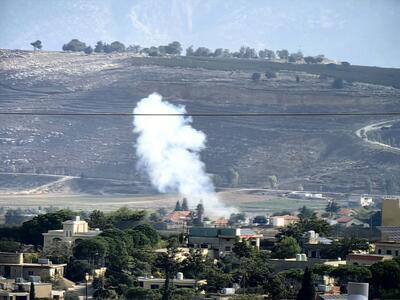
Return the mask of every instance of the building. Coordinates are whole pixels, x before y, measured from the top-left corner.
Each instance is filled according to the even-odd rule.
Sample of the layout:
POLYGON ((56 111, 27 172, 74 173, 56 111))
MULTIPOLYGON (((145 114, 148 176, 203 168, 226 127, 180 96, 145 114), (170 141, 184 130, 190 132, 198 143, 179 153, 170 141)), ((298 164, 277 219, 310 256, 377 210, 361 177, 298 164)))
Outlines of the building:
POLYGON ((382 200, 382 226, 387 227, 399 227, 400 225, 400 198, 387 198, 382 200))
POLYGON ((380 241, 375 243, 375 253, 378 254, 386 255, 390 255, 394 257, 399 257, 400 255, 400 242, 392 241, 380 241))
POLYGON ((193 248, 205 248, 209 249, 209 253, 211 257, 218 257, 227 253, 231 253, 234 245, 237 241, 246 241, 251 245, 255 247, 259 248, 261 235, 256 233, 252 230, 248 229, 234 228, 224 228, 202 227, 193 227, 189 228, 188 247, 193 248))
POLYGON ((388 255, 367 254, 351 253, 346 256, 346 264, 350 265, 369 266, 377 262, 379 262, 392 259, 392 256, 388 255))
POLYGON ((348 203, 350 207, 358 207, 363 206, 361 207, 366 207, 370 206, 374 204, 373 199, 373 198, 366 195, 353 195, 348 198, 348 203))
POLYGON ((58 245, 63 244, 69 247, 73 247, 75 243, 79 242, 81 240, 90 238, 98 235, 102 232, 99 229, 91 230, 88 228, 88 224, 85 220, 80 220, 80 216, 76 216, 74 220, 70 220, 63 222, 63 229, 57 230, 51 230, 46 233, 43 233, 44 240, 43 249, 45 253, 50 251, 58 245))
POLYGON ((324 237, 320 237, 318 233, 315 233, 315 231, 307 231, 303 236, 303 251, 309 259, 310 258, 321 258, 321 253, 331 245, 332 241, 332 240, 324 237))
POLYGON ((363 222, 355 218, 347 216, 343 216, 335 220, 336 223, 342 226, 347 227, 356 226, 360 226, 365 228, 369 228, 370 227, 369 224, 363 222))
POLYGON ((38 263, 25 263, 23 259, 23 253, 16 253, 0 252, 0 276, 10 279, 23 278, 27 280, 32 276, 39 276, 42 280, 59 277, 63 277, 66 264, 52 264, 51 260, 45 259, 39 259, 38 263))
MULTIPOLYGON (((22 299, 29 299, 29 294, 31 287, 31 282, 6 280, 2 279, 4 280, 0 280, 0 299, 13 299, 17 300, 22 299), (25 298, 25 295, 28 295, 28 298, 25 298)), ((52 283, 33 282, 35 290, 35 298, 40 299, 53 299, 60 300, 64 299, 64 291, 60 290, 52 290, 52 283)))
POLYGON ((296 223, 300 220, 299 217, 290 215, 285 215, 281 216, 274 216, 270 218, 270 222, 272 223, 273 227, 284 227, 291 224, 296 223))
MULTIPOLYGON (((206 281, 202 280, 201 281, 193 279, 184 279, 182 273, 178 272, 176 278, 175 278, 171 280, 171 284, 176 288, 187 288, 196 289, 200 286, 206 284, 206 281)), ((138 280, 139 286, 145 289, 158 289, 163 287, 165 283, 165 279, 164 278, 142 277, 138 277, 138 280)))

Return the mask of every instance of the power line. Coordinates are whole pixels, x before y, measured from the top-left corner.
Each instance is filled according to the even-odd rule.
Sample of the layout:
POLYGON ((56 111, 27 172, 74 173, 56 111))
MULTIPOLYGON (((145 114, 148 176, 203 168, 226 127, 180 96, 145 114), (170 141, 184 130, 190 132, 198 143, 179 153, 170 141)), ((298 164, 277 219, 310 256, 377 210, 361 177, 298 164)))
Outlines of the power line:
POLYGON ((282 113, 267 113, 263 112, 257 113, 258 112, 236 113, 229 112, 225 113, 221 112, 211 113, 175 113, 167 114, 163 113, 159 114, 155 113, 129 113, 109 112, 87 113, 49 112, 0 112, 0 115, 7 116, 7 115, 14 116, 111 116, 122 117, 145 116, 153 117, 164 116, 205 117, 313 117, 336 116, 400 116, 400 112, 320 112, 312 113, 314 112, 298 113, 294 112, 282 113))

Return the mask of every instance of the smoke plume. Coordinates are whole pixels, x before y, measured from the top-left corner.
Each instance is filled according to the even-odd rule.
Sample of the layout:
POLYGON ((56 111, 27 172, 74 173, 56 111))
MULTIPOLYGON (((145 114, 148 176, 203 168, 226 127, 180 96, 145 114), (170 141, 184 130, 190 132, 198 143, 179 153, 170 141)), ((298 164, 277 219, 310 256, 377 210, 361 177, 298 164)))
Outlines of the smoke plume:
POLYGON ((210 214, 218 212, 219 215, 229 213, 217 198, 212 181, 205 171, 205 166, 198 153, 205 148, 206 135, 202 132, 191 127, 192 118, 179 115, 169 116, 143 116, 139 114, 186 114, 185 106, 177 106, 163 100, 161 95, 154 93, 139 102, 133 111, 135 115, 133 122, 134 128, 134 133, 138 135, 136 143, 136 152, 139 159, 138 167, 146 172, 150 178, 152 184, 161 192, 173 192, 187 198, 190 206, 194 207, 199 201, 203 201, 206 212, 210 214))

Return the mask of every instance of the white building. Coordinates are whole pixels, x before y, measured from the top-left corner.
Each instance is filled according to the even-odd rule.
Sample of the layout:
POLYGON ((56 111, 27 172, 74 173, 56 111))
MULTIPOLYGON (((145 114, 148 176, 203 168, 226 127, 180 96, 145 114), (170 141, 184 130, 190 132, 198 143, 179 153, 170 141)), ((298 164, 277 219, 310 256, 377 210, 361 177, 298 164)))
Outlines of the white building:
POLYGON ((99 229, 91 230, 88 228, 88 224, 85 220, 80 220, 80 216, 76 216, 74 220, 70 220, 63 222, 63 229, 57 230, 50 230, 46 233, 43 233, 44 240, 43 249, 45 252, 49 251, 54 247, 58 245, 63 244, 69 247, 73 247, 75 243, 79 242, 81 240, 90 238, 98 235, 102 232, 99 229))
POLYGON ((349 206, 355 207, 359 207, 359 206, 363 207, 367 207, 372 205, 374 204, 373 199, 374 198, 364 195, 351 195, 348 200, 349 206))

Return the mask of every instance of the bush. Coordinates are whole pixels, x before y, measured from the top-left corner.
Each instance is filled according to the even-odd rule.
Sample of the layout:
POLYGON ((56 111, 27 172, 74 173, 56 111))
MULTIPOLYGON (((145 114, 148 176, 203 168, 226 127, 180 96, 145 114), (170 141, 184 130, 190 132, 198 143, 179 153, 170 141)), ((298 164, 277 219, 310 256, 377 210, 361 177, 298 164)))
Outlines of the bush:
POLYGON ((265 73, 265 77, 268 79, 276 78, 277 77, 276 73, 271 71, 268 71, 265 73))
POLYGON ((84 51, 86 47, 86 45, 85 43, 80 41, 77 39, 73 39, 68 43, 63 45, 62 50, 65 51, 71 51, 75 52, 84 51))
POLYGON ((344 83, 343 79, 338 78, 334 80, 332 84, 332 88, 339 89, 343 88, 344 87, 344 83))
POLYGON ((254 81, 259 81, 261 77, 261 74, 257 72, 255 72, 254 74, 253 72, 251 79, 254 81))
POLYGON ((90 46, 89 46, 85 48, 84 53, 89 55, 93 53, 93 48, 90 46))
POLYGON ((349 67, 350 65, 350 63, 346 61, 344 61, 340 64, 345 67, 349 67))
POLYGON ((65 293, 64 300, 79 300, 79 294, 77 292, 71 291, 66 291, 65 293))

